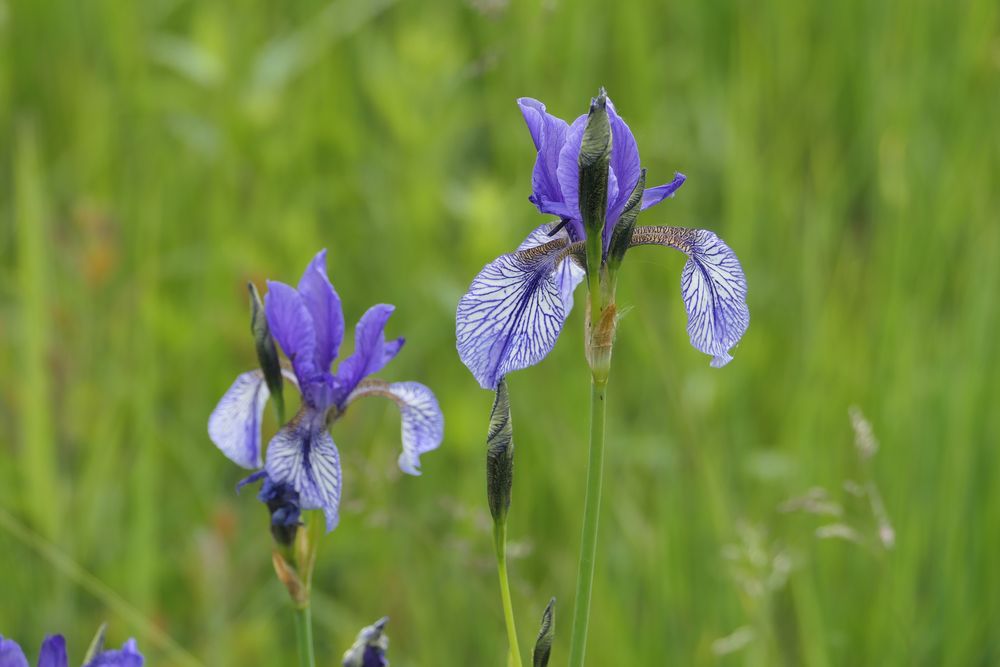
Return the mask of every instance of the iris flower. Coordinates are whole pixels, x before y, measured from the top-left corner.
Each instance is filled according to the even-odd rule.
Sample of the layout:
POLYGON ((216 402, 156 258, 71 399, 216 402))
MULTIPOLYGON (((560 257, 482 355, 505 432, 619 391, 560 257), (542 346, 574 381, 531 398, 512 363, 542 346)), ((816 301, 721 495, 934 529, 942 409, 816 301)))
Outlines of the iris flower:
MULTIPOLYGON (((581 212, 579 158, 588 116, 583 114, 570 124, 548 113, 543 103, 526 97, 517 100, 537 151, 529 200, 543 213, 559 217, 558 221, 538 226, 516 250, 487 264, 472 282, 457 309, 457 349, 462 360, 484 388, 494 389, 505 374, 536 364, 551 351, 573 304, 573 292, 586 275, 584 253, 586 234, 581 212)), ((749 326, 749 313, 745 302, 747 286, 742 267, 732 250, 711 231, 673 227, 629 227, 630 245, 656 244, 683 251, 689 258, 681 274, 681 291, 688 318, 687 330, 693 347, 712 356, 711 366, 720 367, 733 359, 729 353, 749 326)), ((614 229, 624 214, 638 214, 672 196, 686 179, 680 172, 664 185, 644 189, 645 176, 634 135, 608 98, 606 104, 611 136, 611 151, 607 179, 607 210, 602 234, 603 263, 607 262, 614 229)))
POLYGON ((389 667, 389 662, 386 656, 389 640, 384 631, 389 619, 384 617, 372 625, 364 628, 360 631, 354 644, 343 656, 342 667, 389 667))
POLYGON ((429 388, 417 382, 386 382, 369 378, 395 357, 405 341, 401 338, 386 341, 383 330, 395 307, 384 304, 374 305, 362 316, 355 329, 354 353, 340 362, 335 373, 330 367, 337 358, 345 328, 340 299, 326 275, 326 250, 321 251, 310 262, 296 288, 280 282, 269 281, 264 306, 268 327, 289 361, 292 370, 283 369, 283 376, 298 387, 302 397, 301 410, 273 436, 264 455, 261 445, 261 419, 270 393, 262 371, 250 371, 238 376, 211 415, 208 427, 210 438, 229 459, 246 469, 264 469, 243 482, 265 479, 260 499, 279 503, 280 515, 272 508, 272 521, 298 522, 297 508, 323 510, 328 532, 336 526, 341 492, 341 469, 338 451, 328 429, 356 399, 377 395, 394 401, 401 411, 403 451, 397 462, 403 472, 419 476, 419 455, 439 447, 443 434, 443 419, 436 398, 429 388))
MULTIPOLYGON (((102 651, 82 667, 142 667, 145 659, 139 652, 134 639, 129 639, 120 650, 102 651)), ((68 667, 68 659, 65 638, 61 635, 50 635, 43 641, 38 658, 37 667, 68 667)), ((0 667, 29 667, 28 661, 20 647, 15 641, 0 637, 0 667)))

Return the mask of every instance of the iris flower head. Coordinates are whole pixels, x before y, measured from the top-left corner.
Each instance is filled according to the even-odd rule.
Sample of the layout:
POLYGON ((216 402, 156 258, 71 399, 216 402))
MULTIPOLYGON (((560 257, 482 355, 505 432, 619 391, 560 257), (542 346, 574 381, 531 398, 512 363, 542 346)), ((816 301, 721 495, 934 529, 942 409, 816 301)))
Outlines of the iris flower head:
POLYGON ((362 629, 359 633, 354 644, 344 655, 342 663, 343 667, 389 667, 389 662, 386 655, 388 650, 389 640, 385 632, 385 627, 388 622, 388 617, 384 617, 375 623, 362 629))
POLYGON ((326 275, 326 250, 320 251, 309 264, 296 287, 270 280, 264 303, 267 326, 288 360, 290 368, 281 369, 285 379, 297 387, 302 397, 300 411, 274 435, 264 453, 261 438, 261 419, 270 393, 262 371, 250 371, 238 376, 209 418, 209 437, 226 456, 242 467, 259 471, 242 482, 265 480, 259 497, 272 511, 272 525, 297 525, 300 510, 319 509, 324 512, 328 532, 336 526, 341 492, 341 469, 338 450, 328 429, 359 397, 378 396, 392 400, 401 409, 403 450, 397 462, 404 473, 420 475, 420 455, 438 447, 443 437, 443 418, 432 390, 417 382, 388 382, 370 378, 393 359, 403 346, 404 339, 385 340, 384 329, 395 307, 384 304, 374 305, 361 317, 355 329, 354 351, 333 369, 344 337, 345 327, 340 298, 326 275))
MULTIPOLYGON (((134 639, 129 639, 120 650, 101 651, 82 667, 143 667, 144 659, 138 649, 134 639)), ((41 647, 36 667, 68 667, 68 658, 65 639, 62 635, 51 635, 46 637, 41 647)), ((0 634, 0 667, 29 667, 29 663, 21 648, 15 641, 6 639, 0 634)))
MULTIPOLYGON (((492 390, 507 373, 536 364, 551 351, 573 304, 573 292, 586 276, 584 245, 588 236, 581 210, 587 193, 581 193, 581 149, 589 117, 586 113, 569 123, 547 112, 543 102, 525 97, 517 100, 537 153, 532 176, 532 192, 528 200, 541 212, 559 218, 534 229, 517 249, 486 264, 458 305, 456 330, 458 354, 483 387, 492 390)), ((635 137, 604 91, 591 107, 607 114, 611 147, 607 170, 607 201, 601 233, 602 266, 608 263, 617 233, 625 237, 620 250, 650 243, 680 250, 689 256, 681 275, 681 292, 688 318, 687 328, 692 346, 712 357, 712 366, 721 367, 732 359, 730 352, 748 328, 747 285, 741 265, 732 250, 711 231, 673 227, 633 227, 637 215, 673 196, 686 180, 680 172, 664 185, 647 188, 635 137)))

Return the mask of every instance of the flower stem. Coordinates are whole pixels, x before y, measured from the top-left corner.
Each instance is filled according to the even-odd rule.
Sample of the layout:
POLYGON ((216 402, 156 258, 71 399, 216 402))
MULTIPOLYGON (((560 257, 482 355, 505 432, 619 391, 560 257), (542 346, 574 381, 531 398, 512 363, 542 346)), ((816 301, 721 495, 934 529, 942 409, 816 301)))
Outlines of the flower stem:
POLYGON ((315 658, 313 644, 313 639, 311 615, 311 608, 308 603, 304 606, 295 609, 296 628, 296 632, 298 644, 299 662, 300 667, 315 667, 315 658))
POLYGON ((591 401, 591 423, 590 448, 584 516, 572 628, 569 667, 583 667, 585 655, 598 532, 599 516, 603 477, 607 378, 594 378, 592 382, 591 401))
POLYGON ((513 667, 522 667, 521 657, 518 642, 508 579, 506 560, 506 519, 494 522, 494 538, 501 594, 509 646, 508 666, 513 667))

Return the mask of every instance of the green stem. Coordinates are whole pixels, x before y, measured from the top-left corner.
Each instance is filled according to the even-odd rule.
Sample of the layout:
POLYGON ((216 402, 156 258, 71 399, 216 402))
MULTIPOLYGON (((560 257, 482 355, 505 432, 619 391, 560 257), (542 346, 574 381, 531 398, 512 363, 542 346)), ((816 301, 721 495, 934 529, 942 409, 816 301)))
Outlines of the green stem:
POLYGON ((298 642, 299 663, 300 667, 315 667, 315 658, 313 644, 313 637, 310 605, 308 603, 303 607, 297 608, 295 612, 296 626, 296 634, 298 642))
POLYGON ((509 653, 508 664, 512 667, 521 667, 522 665, 515 624, 514 615, 508 579, 506 560, 506 519, 494 523, 494 538, 502 601, 509 646, 509 653))
POLYGON ((569 667, 583 667, 585 654, 596 552, 603 474, 605 435, 606 393, 607 380, 592 380, 590 449, 584 517, 573 618, 569 667))

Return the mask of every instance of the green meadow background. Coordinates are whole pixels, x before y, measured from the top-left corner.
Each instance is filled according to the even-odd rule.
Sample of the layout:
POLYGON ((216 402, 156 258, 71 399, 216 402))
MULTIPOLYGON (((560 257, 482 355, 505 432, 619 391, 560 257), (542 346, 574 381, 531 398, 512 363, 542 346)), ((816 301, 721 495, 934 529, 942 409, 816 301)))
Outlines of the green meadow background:
MULTIPOLYGON (((675 198, 642 215, 638 223, 711 227, 737 251, 748 276, 752 323, 731 364, 718 371, 687 343, 679 285, 683 254, 647 247, 628 255, 618 302, 631 308, 620 326, 609 395, 607 467, 589 665, 1000 665, 1000 368, 997 336, 1000 329, 1000 6, 993 0, 882 0, 705 2, 300 0, 295 2, 0 0, 0 631, 35 653, 44 633, 66 632, 75 665, 102 620, 115 644, 136 635, 152 666, 292 665, 293 616, 271 569, 266 510, 233 486, 243 475, 206 438, 206 418, 235 375, 254 366, 245 284, 272 278, 292 282, 323 246, 349 323, 376 301, 398 305, 388 331, 409 341, 381 378, 423 381, 435 390, 446 416, 446 439, 415 479, 398 472, 399 422, 395 407, 375 401, 354 406, 333 430, 345 464, 342 522, 322 544, 315 589, 316 646, 323 665, 334 666, 360 627, 388 613, 393 666, 504 666, 505 641, 484 491, 484 442, 492 394, 480 389, 454 352, 454 309, 464 289, 486 261, 513 248, 542 218, 528 201, 534 151, 514 99, 537 96, 557 115, 573 118, 604 84, 636 135, 652 185, 683 171, 689 180, 675 198), (866 414, 882 447, 867 466, 858 457, 847 409, 854 404, 866 414), (858 487, 880 491, 889 525, 882 525, 858 487)), ((550 358, 510 378, 517 453, 511 532, 513 592, 522 644, 530 647, 548 597, 558 597, 553 665, 566 664, 584 485, 589 387, 578 307, 550 358)))

